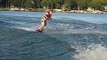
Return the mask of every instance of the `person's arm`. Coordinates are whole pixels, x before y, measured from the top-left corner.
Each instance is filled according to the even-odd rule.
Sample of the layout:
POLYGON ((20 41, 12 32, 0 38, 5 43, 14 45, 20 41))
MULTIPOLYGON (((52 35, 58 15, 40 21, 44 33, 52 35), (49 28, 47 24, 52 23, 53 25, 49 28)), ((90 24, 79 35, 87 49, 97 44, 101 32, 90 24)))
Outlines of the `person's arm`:
POLYGON ((52 12, 51 11, 50 15, 51 13, 50 20, 52 20, 52 12))

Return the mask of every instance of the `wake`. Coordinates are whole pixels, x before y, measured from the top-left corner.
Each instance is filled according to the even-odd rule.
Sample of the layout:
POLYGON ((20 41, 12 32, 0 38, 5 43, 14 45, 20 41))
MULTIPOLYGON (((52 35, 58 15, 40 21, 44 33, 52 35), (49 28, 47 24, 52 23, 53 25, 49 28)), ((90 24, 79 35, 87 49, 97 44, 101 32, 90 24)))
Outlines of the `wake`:
POLYGON ((107 48, 103 46, 100 44, 96 44, 92 46, 90 45, 88 48, 76 51, 79 53, 77 54, 75 54, 74 57, 76 60, 107 60, 107 48), (90 46, 91 46, 91 47, 90 48, 90 46))

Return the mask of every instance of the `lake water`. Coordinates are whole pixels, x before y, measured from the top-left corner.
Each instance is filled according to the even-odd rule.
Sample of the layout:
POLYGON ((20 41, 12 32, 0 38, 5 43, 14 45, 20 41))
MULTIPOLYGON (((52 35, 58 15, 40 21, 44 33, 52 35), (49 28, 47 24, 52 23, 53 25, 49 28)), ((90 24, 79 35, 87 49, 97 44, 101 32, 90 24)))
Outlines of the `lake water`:
POLYGON ((40 23, 40 21, 44 13, 45 12, 24 12, 6 11, 0 11, 0 60, 107 60, 107 14, 87 14, 69 13, 54 13, 53 15, 53 19, 50 21, 48 21, 48 25, 47 29, 40 33, 33 30, 37 29, 40 23))

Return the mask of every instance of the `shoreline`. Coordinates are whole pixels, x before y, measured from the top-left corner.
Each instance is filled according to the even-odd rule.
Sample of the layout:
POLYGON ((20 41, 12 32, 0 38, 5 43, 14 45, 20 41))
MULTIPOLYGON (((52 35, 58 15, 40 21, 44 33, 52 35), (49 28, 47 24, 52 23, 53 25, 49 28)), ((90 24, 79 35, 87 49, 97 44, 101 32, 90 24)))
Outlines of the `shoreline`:
POLYGON ((107 11, 103 11, 95 10, 96 11, 92 10, 91 11, 87 10, 76 10, 64 11, 60 9, 53 9, 57 12, 61 12, 68 13, 75 13, 88 14, 107 14, 107 11))
MULTIPOLYGON (((64 11, 61 9, 54 9, 53 8, 54 12, 58 12, 69 13, 75 13, 88 14, 107 14, 107 11, 103 11, 95 10, 96 11, 92 10, 88 11, 89 10, 76 10, 64 11)), ((46 10, 42 8, 19 8, 21 9, 17 8, 0 8, 0 11, 17 11, 21 12, 19 11, 28 12, 44 12, 46 10)))

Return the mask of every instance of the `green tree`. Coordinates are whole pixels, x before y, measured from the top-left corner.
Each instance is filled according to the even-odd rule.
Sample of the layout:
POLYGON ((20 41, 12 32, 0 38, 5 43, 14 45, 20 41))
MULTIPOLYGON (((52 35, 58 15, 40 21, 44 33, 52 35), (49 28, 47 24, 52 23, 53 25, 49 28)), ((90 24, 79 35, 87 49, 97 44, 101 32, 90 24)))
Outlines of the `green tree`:
POLYGON ((40 8, 41 6, 41 4, 42 0, 33 0, 34 4, 35 9, 36 8, 40 8))
POLYGON ((56 9, 61 9, 61 5, 59 4, 55 4, 56 9))
POLYGON ((55 7, 56 8, 61 9, 64 3, 64 0, 53 0, 55 7))
POLYGON ((71 9, 73 10, 78 9, 78 8, 77 4, 75 0, 72 0, 71 3, 71 9))
POLYGON ((23 8, 32 7, 32 4, 33 0, 8 0, 8 2, 7 3, 9 7, 14 6, 19 8, 23 8))
POLYGON ((75 0, 65 0, 64 3, 64 5, 67 10, 76 9, 77 9, 77 4, 75 0))
POLYGON ((7 7, 7 0, 0 0, 0 7, 7 7))
POLYGON ((41 2, 41 6, 46 8, 47 6, 47 1, 46 0, 42 0, 41 2))
POLYGON ((47 8, 53 8, 53 0, 47 0, 47 8))
POLYGON ((64 3, 64 9, 66 10, 70 10, 71 8, 71 0, 65 0, 64 3))
POLYGON ((82 10, 86 9, 90 6, 91 0, 76 0, 76 4, 77 3, 79 9, 82 10))
POLYGON ((33 0, 23 0, 22 5, 22 7, 29 8, 33 8, 34 2, 33 0))
POLYGON ((92 5, 90 6, 96 10, 104 10, 104 4, 105 4, 103 0, 92 0, 92 5))

